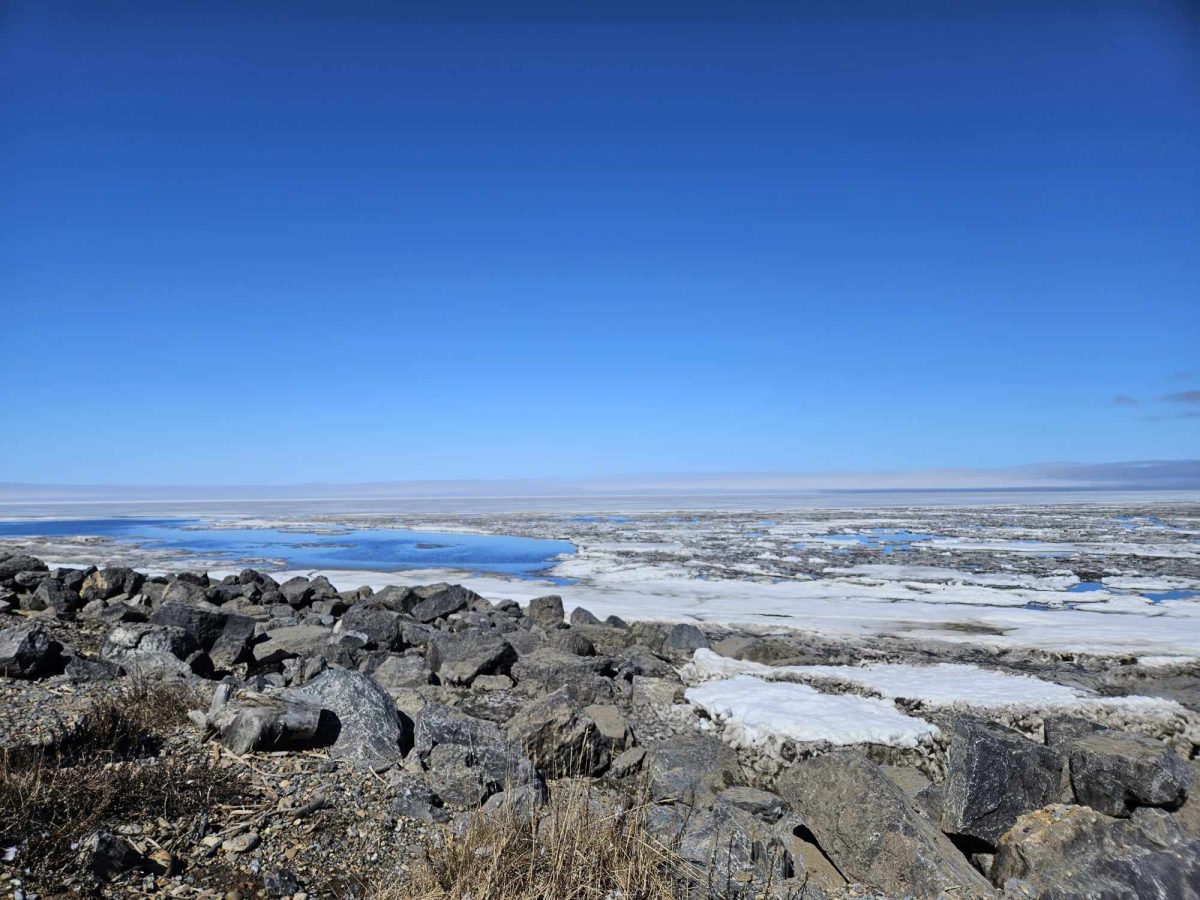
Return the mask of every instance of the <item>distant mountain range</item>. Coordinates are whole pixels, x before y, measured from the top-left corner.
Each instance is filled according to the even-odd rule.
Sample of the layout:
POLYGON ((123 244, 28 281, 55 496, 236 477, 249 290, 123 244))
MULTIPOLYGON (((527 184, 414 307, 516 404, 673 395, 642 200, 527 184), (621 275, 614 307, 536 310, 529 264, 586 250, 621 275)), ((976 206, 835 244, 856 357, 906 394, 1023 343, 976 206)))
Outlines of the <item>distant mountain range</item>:
POLYGON ((956 468, 879 472, 780 473, 743 473, 648 475, 575 480, 527 479, 408 481, 354 483, 320 482, 285 485, 107 485, 0 483, 0 501, 13 502, 258 499, 418 498, 425 497, 542 497, 713 492, 817 492, 822 491, 1059 489, 1120 490, 1200 490, 1200 460, 1152 460, 1089 464, 1065 462, 985 469, 956 468))

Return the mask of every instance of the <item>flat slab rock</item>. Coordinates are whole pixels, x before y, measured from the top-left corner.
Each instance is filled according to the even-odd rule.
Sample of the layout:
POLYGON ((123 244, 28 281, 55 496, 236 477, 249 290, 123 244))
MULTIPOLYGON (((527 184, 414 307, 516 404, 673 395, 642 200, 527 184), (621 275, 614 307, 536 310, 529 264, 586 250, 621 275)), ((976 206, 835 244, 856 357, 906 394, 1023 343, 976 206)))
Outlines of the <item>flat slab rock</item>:
POLYGON ((954 896, 976 898, 995 897, 994 890, 941 831, 913 810, 905 793, 888 778, 882 768, 857 752, 843 751, 812 758, 791 768, 777 781, 776 791, 801 817, 827 855, 845 877, 898 894, 922 897, 954 896))

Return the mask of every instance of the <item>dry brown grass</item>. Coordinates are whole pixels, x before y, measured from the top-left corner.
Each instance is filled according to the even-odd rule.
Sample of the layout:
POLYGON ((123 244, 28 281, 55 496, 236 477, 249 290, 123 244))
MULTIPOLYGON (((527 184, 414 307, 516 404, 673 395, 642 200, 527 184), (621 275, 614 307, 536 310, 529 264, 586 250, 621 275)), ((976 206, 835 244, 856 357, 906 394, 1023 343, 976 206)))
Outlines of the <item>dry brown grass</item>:
POLYGON ((29 869, 34 880, 52 888, 63 878, 77 874, 74 845, 98 829, 160 817, 170 821, 204 812, 216 803, 240 796, 242 786, 223 770, 215 769, 206 756, 156 755, 170 731, 185 719, 188 706, 196 700, 184 686, 131 682, 94 705, 60 746, 43 754, 0 755, 0 848, 17 847, 17 865, 29 869))
POLYGON ((594 802, 585 784, 559 785, 546 807, 531 813, 512 806, 492 814, 476 814, 462 834, 447 834, 442 844, 430 850, 423 865, 417 867, 409 884, 386 886, 372 894, 374 900, 458 900, 468 896, 475 900, 601 900, 617 896, 625 900, 697 900, 707 894, 695 884, 694 874, 670 847, 656 839, 647 828, 645 803, 635 803, 618 813, 594 802))

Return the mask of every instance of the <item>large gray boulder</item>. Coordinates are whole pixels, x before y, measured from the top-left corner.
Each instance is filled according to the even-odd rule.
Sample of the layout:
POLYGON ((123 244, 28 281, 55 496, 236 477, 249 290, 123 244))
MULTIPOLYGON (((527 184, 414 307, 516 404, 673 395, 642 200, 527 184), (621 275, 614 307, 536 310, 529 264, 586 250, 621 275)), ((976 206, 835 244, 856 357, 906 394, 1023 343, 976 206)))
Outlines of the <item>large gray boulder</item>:
POLYGON ((532 599, 528 606, 527 614, 532 621, 547 631, 561 627, 564 623, 564 610, 561 595, 548 595, 532 599))
POLYGON ((471 630, 439 636, 429 644, 427 655, 430 669, 444 683, 454 685, 470 685, 478 675, 508 674, 518 655, 509 642, 497 634, 471 630))
POLYGON ((550 778, 599 775, 607 768, 612 756, 609 742, 596 723, 569 695, 565 689, 560 689, 545 697, 528 704, 509 720, 506 734, 550 778))
POLYGON ((1125 817, 1137 806, 1153 806, 1173 809, 1182 805, 1187 796, 1192 776, 1189 765, 1165 744, 1143 736, 1104 728, 1080 719, 1055 719, 1046 722, 1047 742, 1067 755, 1072 790, 1077 801, 1110 816, 1125 817))
POLYGON ((29 623, 0 631, 0 674, 9 678, 30 679, 49 674, 56 669, 60 662, 62 646, 51 639, 40 623, 29 623))
POLYGON ((1146 808, 1135 810, 1130 819, 1114 819, 1087 807, 1056 804, 1023 815, 999 841, 991 870, 993 883, 1011 888, 1005 894, 1064 900, 1194 900, 1200 897, 1200 841, 1185 835, 1164 811, 1146 808))
POLYGON ((222 744, 239 755, 255 750, 266 751, 307 748, 316 745, 321 728, 322 707, 292 695, 280 694, 271 695, 247 690, 234 691, 229 684, 221 684, 216 689, 205 723, 218 734, 222 744))
POLYGON ((954 722, 947 758, 947 775, 943 786, 942 829, 946 833, 974 837, 993 844, 1010 828, 1019 816, 1057 800, 1061 792, 1062 758, 1056 750, 1033 742, 1015 731, 973 716, 961 715, 954 722))
POLYGON ((856 752, 842 751, 807 760, 786 771, 777 782, 776 791, 795 809, 824 851, 845 877, 900 895, 924 897, 952 896, 977 898, 994 896, 993 890, 952 843, 931 824, 913 810, 905 793, 886 776, 881 767, 856 752))
POLYGON ((372 764, 392 762, 401 758, 412 745, 412 722, 397 709, 395 702, 385 689, 366 674, 339 668, 330 668, 291 692, 291 697, 310 702, 333 713, 336 718, 336 735, 331 746, 331 755, 372 764))

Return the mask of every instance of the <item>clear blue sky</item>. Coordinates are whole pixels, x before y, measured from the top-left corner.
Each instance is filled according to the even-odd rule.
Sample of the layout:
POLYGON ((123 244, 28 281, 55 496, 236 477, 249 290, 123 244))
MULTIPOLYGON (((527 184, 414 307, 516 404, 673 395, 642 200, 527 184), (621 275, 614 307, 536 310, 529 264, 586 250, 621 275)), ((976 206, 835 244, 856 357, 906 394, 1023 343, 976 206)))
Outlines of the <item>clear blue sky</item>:
POLYGON ((1200 456, 1200 29, 1183 4, 945 4, 902 16, 852 3, 738 14, 697 11, 687 20, 653 7, 554 21, 529 9, 509 22, 462 14, 405 20, 359 4, 245 4, 235 7, 8 0, 0 14, 0 397, 0 481, 178 483, 612 475, 637 472, 812 471, 1200 456))

